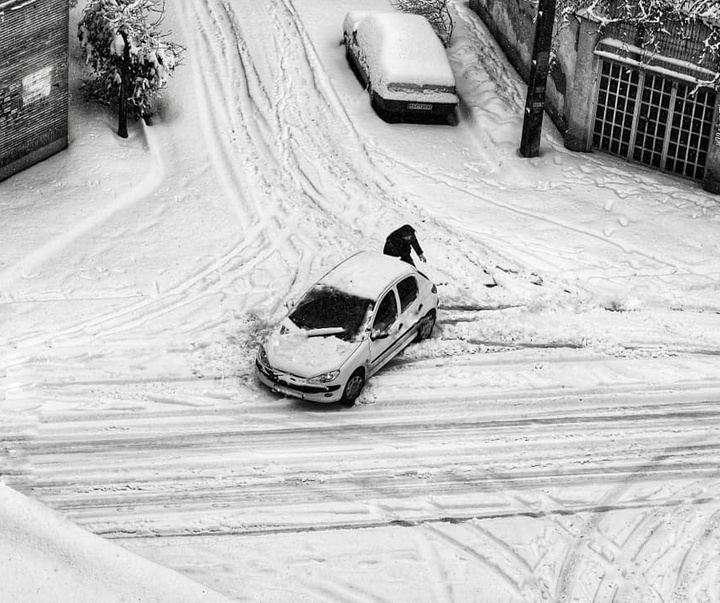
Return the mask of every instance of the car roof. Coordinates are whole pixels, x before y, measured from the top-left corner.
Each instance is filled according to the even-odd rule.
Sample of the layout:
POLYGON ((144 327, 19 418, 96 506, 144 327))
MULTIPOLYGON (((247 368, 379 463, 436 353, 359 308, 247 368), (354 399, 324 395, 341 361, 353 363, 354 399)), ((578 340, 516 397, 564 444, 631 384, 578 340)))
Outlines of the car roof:
POLYGON ((377 252, 361 251, 344 260, 318 281, 317 285, 332 287, 359 297, 376 301, 389 285, 402 277, 417 274, 416 268, 396 257, 388 256, 377 252))

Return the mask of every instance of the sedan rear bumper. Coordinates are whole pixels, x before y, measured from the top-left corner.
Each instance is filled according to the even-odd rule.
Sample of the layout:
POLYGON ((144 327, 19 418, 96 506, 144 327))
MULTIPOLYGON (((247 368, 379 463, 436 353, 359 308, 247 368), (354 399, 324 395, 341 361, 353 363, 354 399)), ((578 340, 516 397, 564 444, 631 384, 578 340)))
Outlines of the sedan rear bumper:
POLYGON ((398 100, 384 97, 379 92, 375 92, 375 101, 378 107, 385 112, 416 117, 429 115, 446 116, 454 112, 458 103, 432 102, 417 100, 398 100))

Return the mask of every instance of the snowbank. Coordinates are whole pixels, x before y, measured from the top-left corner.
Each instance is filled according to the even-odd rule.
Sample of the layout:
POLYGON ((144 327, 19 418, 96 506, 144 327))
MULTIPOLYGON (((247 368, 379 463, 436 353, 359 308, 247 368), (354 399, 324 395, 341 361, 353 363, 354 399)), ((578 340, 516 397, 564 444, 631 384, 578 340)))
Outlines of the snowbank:
POLYGON ((2 600, 15 603, 50 601, 54 603, 104 603, 136 601, 145 603, 179 601, 226 601, 230 600, 169 569, 148 561, 78 527, 43 505, 18 493, 4 484, 0 484, 0 560, 0 577, 2 600))
POLYGON ((386 85, 398 84, 420 86, 429 85, 455 88, 455 79, 444 47, 427 20, 420 15, 392 12, 349 11, 344 22, 344 31, 348 34, 352 31, 357 37, 358 45, 368 57, 368 68, 386 85))

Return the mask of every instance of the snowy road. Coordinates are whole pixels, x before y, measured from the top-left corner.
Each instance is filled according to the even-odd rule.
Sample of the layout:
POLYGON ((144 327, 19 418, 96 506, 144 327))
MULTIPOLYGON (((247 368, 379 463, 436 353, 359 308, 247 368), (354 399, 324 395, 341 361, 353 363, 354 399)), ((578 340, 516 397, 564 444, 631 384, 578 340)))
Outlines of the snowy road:
MULTIPOLYGON (((178 394, 150 393, 159 385, 146 381, 123 384, 124 398, 112 402, 120 384, 76 380, 70 384, 45 382, 43 409, 31 434, 13 444, 23 452, 24 484, 34 495, 95 532, 110 536, 136 536, 246 533, 328 529, 521 515, 563 514, 594 510, 644 507, 648 505, 706 504, 719 494, 718 432, 707 428, 719 418, 717 382, 687 379, 685 393, 658 378, 654 384, 614 378, 615 387, 589 387, 576 391, 518 383, 498 397, 499 388, 485 383, 512 375, 519 383, 530 361, 540 368, 548 358, 541 353, 499 361, 480 356, 459 358, 444 365, 457 385, 428 388, 438 370, 436 360, 404 362, 378 379, 372 387, 373 402, 351 412, 277 400, 259 394, 239 401, 228 399, 226 386, 173 382, 178 394), (141 391, 143 400, 133 400, 128 390, 141 391), (532 505, 521 501, 540 496, 532 505)), ((552 366, 535 369, 556 374, 592 370, 592 358, 551 359, 552 366)), ((606 377, 612 368, 625 372, 627 362, 605 368, 606 377)), ((662 363, 654 362, 651 371, 663 370, 662 363)), ((677 371, 678 361, 667 362, 677 371)))
POLYGON ((476 18, 460 6, 453 67, 463 76, 464 113, 457 128, 386 124, 376 119, 338 44, 348 0, 179 0, 168 7, 168 21, 189 51, 157 124, 135 130, 125 144, 110 136, 111 120, 97 109, 76 105, 72 149, 57 158, 56 179, 22 174, 3 184, 3 240, 13 241, 0 266, 4 398, 0 407, 0 468, 4 482, 94 531, 239 599, 277 601, 387 601, 676 600, 718 600, 720 528, 720 307, 718 300, 717 205, 681 182, 604 157, 571 155, 548 128, 543 156, 526 164, 515 153, 524 89, 476 18), (369 382, 356 408, 320 407, 273 396, 258 386, 251 375, 257 341, 293 298, 336 261, 359 248, 379 248, 389 229, 406 221, 417 225, 443 300, 434 338, 412 347, 369 382), (338 552, 340 541, 354 543, 324 571, 314 564, 322 547, 338 552), (279 551, 277 566, 265 567, 255 545, 279 551), (390 582, 369 579, 361 568, 383 566, 390 582), (387 548, 364 541, 379 530, 387 548), (249 547, 232 562, 231 547, 249 547))

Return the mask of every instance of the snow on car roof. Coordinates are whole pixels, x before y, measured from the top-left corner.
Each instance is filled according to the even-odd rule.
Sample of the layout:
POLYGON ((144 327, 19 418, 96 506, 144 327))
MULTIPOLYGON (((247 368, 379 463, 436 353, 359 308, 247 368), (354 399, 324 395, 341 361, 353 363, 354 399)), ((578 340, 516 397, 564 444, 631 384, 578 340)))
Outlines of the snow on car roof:
POLYGON ((408 264, 397 258, 374 252, 362 251, 348 258, 329 271, 317 284, 336 288, 344 292, 366 299, 377 300, 389 283, 402 276, 414 273, 414 269, 408 264))
POLYGON ((416 14, 393 12, 350 11, 346 17, 344 27, 346 32, 351 28, 357 32, 367 53, 376 57, 388 82, 420 85, 429 83, 453 87, 455 83, 454 76, 444 46, 425 17, 416 14))

